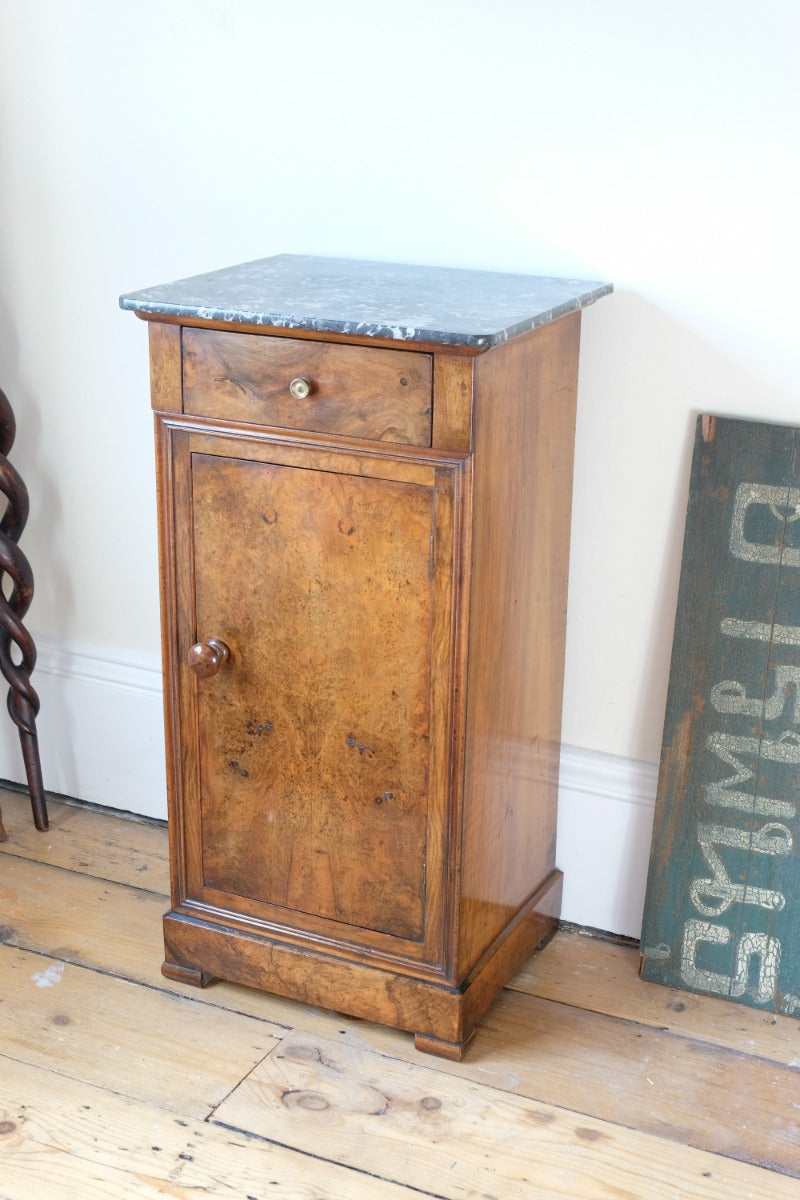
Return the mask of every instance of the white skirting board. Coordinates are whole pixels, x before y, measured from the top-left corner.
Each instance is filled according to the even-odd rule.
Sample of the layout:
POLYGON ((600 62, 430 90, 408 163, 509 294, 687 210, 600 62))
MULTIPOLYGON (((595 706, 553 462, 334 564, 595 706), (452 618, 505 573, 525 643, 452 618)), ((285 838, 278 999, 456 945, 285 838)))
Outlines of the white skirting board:
MULTIPOLYGON (((58 644, 40 638, 37 643, 39 657, 33 680, 42 700, 38 726, 45 790, 158 819, 166 817, 161 661, 155 656, 108 650, 100 647, 58 644)), ((565 875, 563 920, 622 935, 638 937, 640 932, 658 769, 653 765, 565 746, 561 754, 557 861, 565 875)), ((0 713, 0 778, 22 784, 25 780, 17 733, 10 720, 0 713)))
POLYGON ((565 873, 562 920, 637 939, 640 938, 658 774, 658 766, 564 745, 560 765, 557 863, 565 873))
MULTIPOLYGON (((45 791, 157 818, 166 818, 166 798, 161 666, 159 657, 75 644, 56 644, 34 634, 39 659, 31 679, 42 701, 37 726, 45 791)), ((0 777, 15 782, 26 782, 16 728, 0 711, 0 777)))

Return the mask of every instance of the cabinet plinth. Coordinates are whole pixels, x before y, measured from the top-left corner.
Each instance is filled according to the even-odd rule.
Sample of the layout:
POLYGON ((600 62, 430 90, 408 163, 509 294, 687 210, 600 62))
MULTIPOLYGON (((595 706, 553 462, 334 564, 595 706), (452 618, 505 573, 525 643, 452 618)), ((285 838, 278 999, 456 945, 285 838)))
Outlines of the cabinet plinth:
MULTIPOLYGON (((573 285, 572 310, 503 337, 359 323, 281 320, 198 304, 196 311, 150 292, 122 300, 150 322, 152 397, 156 424, 172 902, 165 919, 166 975, 202 985, 221 977, 408 1030, 423 1051, 458 1059, 495 994, 557 924, 561 894, 555 837, 580 307, 609 288, 573 285)), ((289 270, 282 260, 264 260, 269 273, 289 270)))

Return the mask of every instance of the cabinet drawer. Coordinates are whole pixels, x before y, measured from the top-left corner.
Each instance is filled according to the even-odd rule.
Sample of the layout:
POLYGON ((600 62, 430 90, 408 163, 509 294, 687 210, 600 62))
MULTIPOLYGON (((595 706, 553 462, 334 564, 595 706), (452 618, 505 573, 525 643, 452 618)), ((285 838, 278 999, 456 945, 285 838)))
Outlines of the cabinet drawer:
POLYGON ((432 356, 423 353, 358 347, 338 344, 186 327, 183 331, 183 408, 190 414, 376 440, 426 446, 431 444, 432 356))

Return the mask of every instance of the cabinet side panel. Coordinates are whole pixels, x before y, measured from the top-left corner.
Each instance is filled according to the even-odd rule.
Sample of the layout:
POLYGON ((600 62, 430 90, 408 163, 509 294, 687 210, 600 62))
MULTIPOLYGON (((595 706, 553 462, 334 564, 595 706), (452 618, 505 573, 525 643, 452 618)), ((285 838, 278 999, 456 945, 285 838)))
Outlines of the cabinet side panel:
POLYGON ((458 966, 462 977, 554 869, 577 377, 580 314, 574 314, 487 353, 476 361, 473 553, 458 966))

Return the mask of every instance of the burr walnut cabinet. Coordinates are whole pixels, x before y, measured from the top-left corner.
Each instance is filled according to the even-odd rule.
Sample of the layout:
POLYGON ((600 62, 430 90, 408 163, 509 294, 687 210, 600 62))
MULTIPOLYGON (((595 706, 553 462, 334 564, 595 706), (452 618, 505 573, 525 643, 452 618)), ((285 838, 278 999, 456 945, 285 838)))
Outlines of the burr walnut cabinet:
POLYGON ((121 298, 149 323, 157 448, 172 904, 164 919, 167 976, 205 985, 215 975, 411 1031, 422 1050, 458 1058, 499 988, 553 929, 559 913, 562 877, 555 864, 556 811, 580 308, 611 289, 601 284, 282 255, 121 298))

